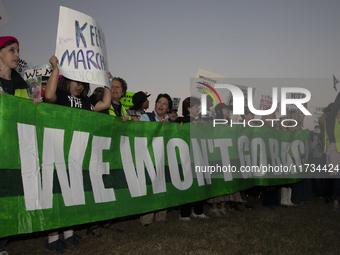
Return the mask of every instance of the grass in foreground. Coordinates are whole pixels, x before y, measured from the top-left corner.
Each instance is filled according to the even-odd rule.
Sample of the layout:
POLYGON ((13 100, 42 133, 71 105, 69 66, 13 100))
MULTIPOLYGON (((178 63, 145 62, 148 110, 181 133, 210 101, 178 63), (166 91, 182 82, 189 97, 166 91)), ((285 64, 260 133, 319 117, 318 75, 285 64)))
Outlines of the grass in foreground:
MULTIPOLYGON (((262 208, 260 199, 255 201, 256 210, 246 210, 244 205, 240 205, 241 212, 233 211, 229 213, 229 217, 220 218, 212 217, 206 220, 193 219, 189 222, 182 222, 178 220, 179 211, 168 212, 166 223, 156 222, 148 227, 140 227, 138 217, 118 221, 115 226, 124 230, 122 233, 110 230, 102 230, 103 237, 95 238, 86 235, 86 225, 78 226, 75 233, 82 237, 80 246, 66 252, 67 255, 90 254, 102 255, 121 254, 195 254, 203 255, 210 254, 339 254, 340 242, 340 212, 333 212, 331 203, 326 205, 324 200, 315 198, 304 206, 288 207, 262 208)), ((25 254, 55 254, 45 250, 45 242, 47 238, 47 232, 12 237, 6 249, 10 255, 25 254)), ((208 216, 209 205, 205 206, 205 212, 208 216)))

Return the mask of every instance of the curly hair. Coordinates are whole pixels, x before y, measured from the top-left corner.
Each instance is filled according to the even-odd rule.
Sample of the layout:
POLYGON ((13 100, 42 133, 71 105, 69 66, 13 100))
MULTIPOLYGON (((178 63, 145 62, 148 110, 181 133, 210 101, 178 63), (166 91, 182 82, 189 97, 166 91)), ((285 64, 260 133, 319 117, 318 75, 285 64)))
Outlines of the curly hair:
POLYGON ((123 79, 119 77, 114 77, 112 80, 112 81, 115 80, 120 82, 122 89, 122 94, 123 92, 122 96, 123 98, 126 94, 127 88, 127 82, 123 79))

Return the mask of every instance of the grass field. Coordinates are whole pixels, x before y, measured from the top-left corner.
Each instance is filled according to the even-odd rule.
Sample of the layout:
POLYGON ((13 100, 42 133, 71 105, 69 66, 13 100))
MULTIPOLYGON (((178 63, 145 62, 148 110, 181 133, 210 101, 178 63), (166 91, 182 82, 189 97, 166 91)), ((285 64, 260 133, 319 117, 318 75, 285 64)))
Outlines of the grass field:
MULTIPOLYGON (((141 227, 137 216, 122 220, 117 220, 116 227, 123 229, 123 233, 111 230, 101 230, 103 236, 94 238, 86 235, 86 225, 79 226, 75 229, 77 234, 82 237, 81 245, 64 253, 69 255, 92 254, 100 255, 119 254, 245 254, 339 254, 340 248, 340 212, 332 212, 332 203, 326 204, 323 199, 314 198, 304 206, 265 208, 261 206, 261 200, 257 199, 254 204, 256 208, 252 210, 245 209, 244 205, 239 205, 240 211, 230 211, 228 217, 219 218, 211 216, 209 220, 193 219, 189 222, 182 222, 178 220, 179 211, 168 212, 166 223, 157 222, 147 227, 141 227)), ((10 255, 23 254, 55 254, 45 249, 46 233, 32 233, 34 234, 12 237, 6 249, 10 255)), ((205 207, 205 212, 208 216, 209 206, 208 203, 205 207)))

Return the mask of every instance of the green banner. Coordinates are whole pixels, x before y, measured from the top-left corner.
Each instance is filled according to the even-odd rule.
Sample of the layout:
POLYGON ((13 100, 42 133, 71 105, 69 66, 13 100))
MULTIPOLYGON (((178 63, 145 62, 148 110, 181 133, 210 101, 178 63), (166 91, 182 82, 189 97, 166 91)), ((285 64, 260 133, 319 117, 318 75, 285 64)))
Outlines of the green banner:
POLYGON ((267 128, 254 128, 239 126, 229 127, 201 124, 197 125, 169 123, 165 124, 150 122, 123 122, 118 118, 103 114, 44 103, 34 106, 33 101, 18 98, 8 95, 0 95, 0 145, 1 150, 0 173, 1 177, 0 194, 0 216, 1 222, 0 237, 46 230, 109 219, 161 209, 247 189, 255 185, 274 185, 295 182, 305 177, 303 164, 308 162, 310 152, 309 131, 283 132, 267 128))

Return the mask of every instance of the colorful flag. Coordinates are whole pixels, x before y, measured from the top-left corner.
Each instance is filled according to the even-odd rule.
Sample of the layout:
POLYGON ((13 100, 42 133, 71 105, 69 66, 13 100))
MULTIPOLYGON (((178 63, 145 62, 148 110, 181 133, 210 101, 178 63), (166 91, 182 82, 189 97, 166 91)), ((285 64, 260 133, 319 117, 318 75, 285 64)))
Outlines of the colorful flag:
POLYGON ((333 82, 334 86, 332 87, 336 90, 334 91, 337 91, 336 84, 339 83, 339 82, 333 74, 333 82))

